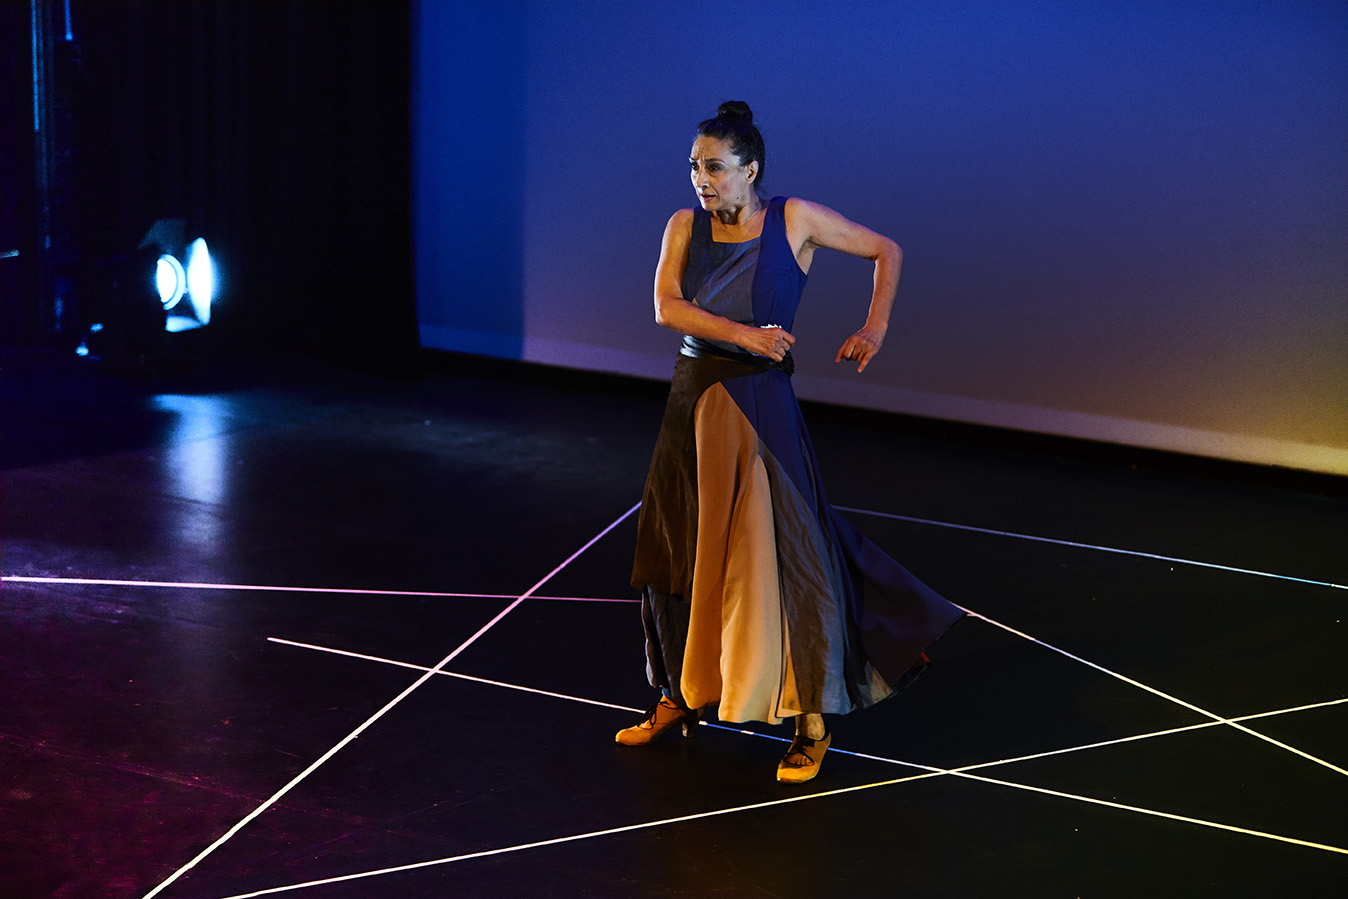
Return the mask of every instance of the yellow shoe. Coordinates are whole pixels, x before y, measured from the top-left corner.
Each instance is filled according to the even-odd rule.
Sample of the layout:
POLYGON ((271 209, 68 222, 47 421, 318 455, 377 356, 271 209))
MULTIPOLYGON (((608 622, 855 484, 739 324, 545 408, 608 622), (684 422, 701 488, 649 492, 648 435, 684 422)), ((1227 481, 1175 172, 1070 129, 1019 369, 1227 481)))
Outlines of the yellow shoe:
POLYGON ((619 731, 615 737, 617 743, 629 746, 644 746, 661 738, 681 724, 683 736, 690 737, 694 735, 698 717, 697 711, 681 707, 667 697, 661 696, 638 724, 619 731))
POLYGON ((826 729, 824 736, 818 740, 813 740, 799 734, 795 736, 786 754, 778 765, 776 778, 779 783, 800 784, 813 779, 818 773, 822 759, 831 742, 831 733, 826 729))

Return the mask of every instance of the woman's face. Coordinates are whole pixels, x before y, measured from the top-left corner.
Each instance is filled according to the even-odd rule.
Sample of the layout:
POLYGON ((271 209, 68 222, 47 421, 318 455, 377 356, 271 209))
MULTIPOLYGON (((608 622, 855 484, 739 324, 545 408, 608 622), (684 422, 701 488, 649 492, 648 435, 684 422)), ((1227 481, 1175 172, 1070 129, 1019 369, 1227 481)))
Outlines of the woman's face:
POLYGON ((709 211, 738 208, 746 205, 754 192, 753 181, 756 177, 758 166, 754 160, 743 166, 727 141, 703 135, 696 138, 690 153, 691 180, 703 208, 709 211))

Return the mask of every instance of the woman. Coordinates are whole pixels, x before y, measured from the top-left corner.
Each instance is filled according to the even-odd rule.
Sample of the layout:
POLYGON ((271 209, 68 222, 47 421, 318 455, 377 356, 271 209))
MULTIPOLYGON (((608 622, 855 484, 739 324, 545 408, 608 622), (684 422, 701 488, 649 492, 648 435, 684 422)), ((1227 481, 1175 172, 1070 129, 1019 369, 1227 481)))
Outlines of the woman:
POLYGON ((700 123, 689 161, 700 208, 676 211, 666 226, 655 282, 656 321, 684 336, 643 499, 632 584, 642 591, 649 675, 662 696, 639 723, 616 734, 620 745, 645 745, 678 728, 690 736, 701 709, 716 705, 722 721, 795 719, 795 738, 778 767, 777 780, 797 784, 813 778, 832 737, 822 717, 871 705, 910 681, 926 665, 925 649, 962 615, 858 533, 826 503, 814 455, 790 382, 792 322, 815 250, 830 248, 873 261, 874 291, 865 323, 841 345, 834 362, 853 361, 861 373, 883 344, 903 260, 898 245, 819 204, 761 194, 766 151, 748 105, 737 101, 723 104, 715 117, 700 123))

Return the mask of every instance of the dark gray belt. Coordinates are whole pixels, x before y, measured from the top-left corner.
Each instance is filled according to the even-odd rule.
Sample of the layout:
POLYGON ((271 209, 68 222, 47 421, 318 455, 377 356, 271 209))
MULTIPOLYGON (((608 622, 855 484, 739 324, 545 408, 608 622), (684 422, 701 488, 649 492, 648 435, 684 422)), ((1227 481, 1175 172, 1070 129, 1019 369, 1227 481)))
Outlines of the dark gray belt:
POLYGON ((732 360, 761 371, 778 370, 789 376, 794 373, 794 362, 789 350, 780 362, 775 362, 768 358, 754 354, 729 351, 705 340, 685 335, 679 351, 681 355, 696 358, 714 357, 732 360))

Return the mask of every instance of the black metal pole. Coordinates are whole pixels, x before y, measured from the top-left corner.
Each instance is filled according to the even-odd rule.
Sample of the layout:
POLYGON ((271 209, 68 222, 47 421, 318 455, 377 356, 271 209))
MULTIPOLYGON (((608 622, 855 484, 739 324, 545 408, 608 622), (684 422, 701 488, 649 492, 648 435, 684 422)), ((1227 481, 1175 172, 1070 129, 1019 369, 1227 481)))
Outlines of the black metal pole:
POLYGON ((68 334, 75 325, 81 249, 76 208, 77 125, 75 112, 80 79, 81 57, 79 44, 74 40, 68 0, 30 0, 32 47, 33 113, 37 247, 36 273, 39 329, 46 337, 68 334))

